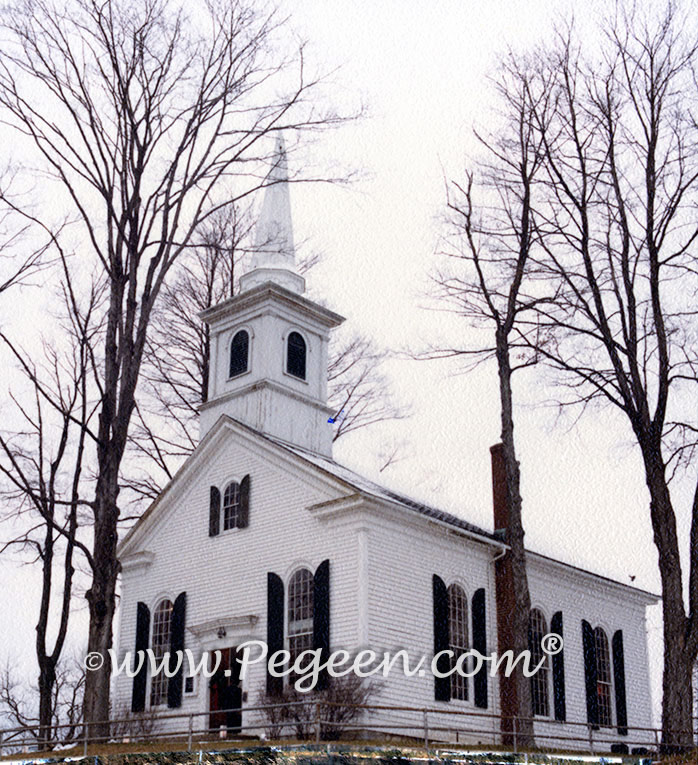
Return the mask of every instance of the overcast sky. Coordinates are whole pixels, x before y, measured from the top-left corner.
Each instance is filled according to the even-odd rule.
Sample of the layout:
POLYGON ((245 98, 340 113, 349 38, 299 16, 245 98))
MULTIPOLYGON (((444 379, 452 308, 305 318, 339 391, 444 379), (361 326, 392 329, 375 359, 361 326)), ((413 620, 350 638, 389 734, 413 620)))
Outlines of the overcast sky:
MULTIPOLYGON (((444 175, 458 178, 473 146, 470 136, 473 124, 483 124, 492 95, 486 76, 495 72, 497 56, 509 45, 522 50, 550 32, 554 15, 565 17, 576 6, 567 2, 432 0, 283 0, 297 30, 309 41, 308 58, 326 69, 340 68, 333 76, 333 92, 340 104, 367 103, 367 116, 327 137, 317 149, 320 158, 332 157, 364 173, 350 188, 299 186, 291 190, 296 239, 326 258, 309 276, 311 291, 356 328, 390 348, 417 351, 447 338, 473 341, 467 327, 458 318, 425 311, 428 270, 434 264, 444 200, 444 175)), ((657 592, 659 583, 641 466, 626 426, 615 413, 603 411, 576 426, 540 404, 553 394, 523 375, 516 382, 516 435, 522 470, 525 527, 530 548, 618 579, 657 592)), ((494 366, 459 375, 457 363, 397 360, 390 363, 391 378, 401 400, 413 406, 412 419, 385 429, 368 430, 336 448, 336 458, 356 468, 372 468, 376 446, 384 435, 406 439, 407 457, 381 476, 389 485, 492 528, 489 448, 499 437, 498 393, 494 366)), ((19 571, 4 564, 0 602, 4 641, 2 656, 30 657, 37 586, 28 570, 19 571)), ((656 612, 650 621, 655 705, 660 674, 659 619, 656 612)), ((599 3, 577 4, 577 23, 587 27, 599 3)))

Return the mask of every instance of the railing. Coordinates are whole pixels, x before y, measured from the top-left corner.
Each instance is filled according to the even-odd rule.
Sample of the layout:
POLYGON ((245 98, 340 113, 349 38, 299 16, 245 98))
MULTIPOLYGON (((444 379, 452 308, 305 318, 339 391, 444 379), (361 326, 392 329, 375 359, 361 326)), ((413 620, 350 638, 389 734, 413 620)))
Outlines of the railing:
MULTIPOLYGON (((268 739, 303 740, 319 744, 330 740, 359 741, 397 739, 406 746, 423 746, 426 750, 453 746, 484 745, 515 752, 536 750, 588 752, 593 755, 607 754, 624 742, 632 754, 653 754, 661 751, 662 731, 658 728, 627 726, 627 735, 618 735, 615 728, 604 728, 581 722, 559 722, 543 719, 506 718, 496 714, 406 706, 340 704, 309 700, 205 712, 183 713, 144 713, 102 723, 52 725, 48 731, 35 726, 0 729, 0 756, 58 749, 65 756, 109 751, 109 744, 155 745, 149 749, 184 749, 188 751, 207 749, 232 742, 265 743, 268 739), (242 715, 238 722, 211 728, 209 718, 213 715, 242 715), (532 746, 524 728, 524 722, 533 722, 536 740, 532 746)), ((698 721, 693 731, 673 731, 676 740, 695 740, 698 721)))

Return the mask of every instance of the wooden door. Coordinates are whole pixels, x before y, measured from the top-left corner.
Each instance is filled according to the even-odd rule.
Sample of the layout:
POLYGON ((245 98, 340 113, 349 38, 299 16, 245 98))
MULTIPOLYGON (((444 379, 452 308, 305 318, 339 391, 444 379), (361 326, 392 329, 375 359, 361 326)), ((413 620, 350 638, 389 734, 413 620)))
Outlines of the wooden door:
POLYGON ((209 723, 211 730, 219 731, 222 726, 226 728, 228 733, 240 733, 242 718, 242 689, 240 679, 240 663, 236 660, 239 654, 236 647, 221 650, 221 660, 216 672, 211 678, 209 684, 209 700, 210 718, 209 723))

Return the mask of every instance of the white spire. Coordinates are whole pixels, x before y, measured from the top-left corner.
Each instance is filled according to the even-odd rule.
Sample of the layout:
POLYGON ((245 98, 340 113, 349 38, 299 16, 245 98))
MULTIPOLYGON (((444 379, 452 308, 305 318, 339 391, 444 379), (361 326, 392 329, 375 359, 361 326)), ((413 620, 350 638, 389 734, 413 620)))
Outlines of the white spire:
POLYGON ((241 290, 247 290, 266 281, 271 281, 298 293, 303 293, 305 285, 304 280, 296 271, 295 258, 286 151, 283 136, 279 133, 277 138, 272 167, 266 178, 264 196, 258 220, 256 225, 255 250, 250 258, 247 271, 241 278, 241 290))
POLYGON ((295 264, 295 253, 293 237, 286 151, 283 137, 280 133, 277 139, 273 165, 266 180, 267 185, 256 230, 256 247, 260 249, 258 256, 266 262, 273 261, 286 263, 293 268, 295 264))

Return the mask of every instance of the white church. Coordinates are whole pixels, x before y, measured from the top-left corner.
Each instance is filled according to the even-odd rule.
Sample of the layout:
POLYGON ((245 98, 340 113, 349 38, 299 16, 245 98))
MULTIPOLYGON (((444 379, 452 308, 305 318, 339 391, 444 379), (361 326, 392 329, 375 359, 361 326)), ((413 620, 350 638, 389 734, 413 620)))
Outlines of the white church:
MULTIPOLYGON (((118 657, 151 647, 157 656, 168 650, 222 651, 221 672, 213 677, 140 673, 115 678, 113 706, 116 711, 196 714, 194 728, 253 732, 260 713, 249 712, 265 691, 278 695, 289 680, 268 675, 264 663, 254 664, 242 682, 235 668, 237 646, 256 639, 295 655, 308 648, 407 652, 413 660, 451 648, 456 656, 472 647, 484 655, 507 649, 511 593, 506 540, 506 500, 499 447, 492 448, 494 512, 493 529, 481 529, 465 520, 390 491, 338 464, 332 458, 332 410, 327 407, 328 340, 343 317, 304 297, 305 281, 296 270, 285 153, 280 139, 258 223, 258 242, 269 244, 254 255, 236 296, 205 310, 200 317, 211 327, 212 349, 208 400, 200 411, 200 443, 179 472, 119 545, 122 570, 118 657)), ((537 743, 588 750, 590 730, 603 750, 629 751, 649 735, 633 729, 652 727, 645 611, 657 598, 647 592, 529 551, 528 572, 532 604, 530 634, 534 657, 543 635, 551 631, 564 637, 564 650, 548 659, 530 681, 537 743)), ((499 743, 511 725, 513 690, 505 677, 491 675, 486 666, 473 677, 436 678, 429 672, 409 677, 396 670, 383 680, 370 704, 432 710, 435 739, 499 743)), ((392 716, 404 726, 392 728, 386 717, 365 713, 365 722, 385 733, 420 733, 424 714, 407 710, 392 716)))

